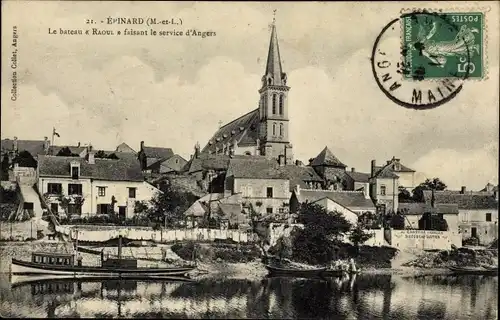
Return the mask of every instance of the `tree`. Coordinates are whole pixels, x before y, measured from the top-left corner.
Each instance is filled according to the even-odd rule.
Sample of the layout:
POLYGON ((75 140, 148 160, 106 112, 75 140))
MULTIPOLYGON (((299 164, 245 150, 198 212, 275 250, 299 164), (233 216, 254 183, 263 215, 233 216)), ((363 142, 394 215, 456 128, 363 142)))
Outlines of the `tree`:
POLYGON ((28 151, 22 151, 14 158, 13 163, 17 163, 20 167, 29 167, 36 168, 37 166, 37 162, 33 157, 28 151))
POLYGON ((305 227, 309 227, 316 230, 318 232, 330 237, 337 236, 350 230, 352 226, 340 212, 330 212, 322 206, 314 203, 309 203, 307 202, 300 205, 299 210, 298 222, 304 224, 305 227))
POLYGON ((72 153, 72 152, 69 147, 66 146, 59 150, 59 152, 55 155, 58 156, 74 157, 78 157, 80 155, 76 154, 72 153))
POLYGON ((107 158, 107 156, 103 150, 100 150, 95 153, 95 158, 107 158))
POLYGON ((398 199, 399 203, 404 203, 415 202, 415 201, 411 193, 405 188, 400 186, 399 189, 398 199))
POLYGON ((362 244, 368 240, 374 235, 371 233, 366 232, 364 227, 363 225, 358 223, 358 225, 354 228, 353 229, 349 235, 349 240, 353 243, 356 248, 356 252, 359 253, 359 245, 362 244))
POLYGON ((438 178, 435 178, 431 179, 427 179, 423 182, 418 185, 413 191, 413 199, 418 202, 424 202, 424 190, 433 190, 437 191, 446 190, 447 187, 445 183, 443 182, 438 178))
POLYGON ((399 211, 397 213, 390 216, 390 227, 393 229, 397 230, 401 230, 405 229, 405 217, 403 213, 399 211))
POLYGON ((382 215, 368 211, 366 211, 359 215, 358 220, 358 224, 364 225, 363 226, 367 229, 379 229, 382 225, 382 215))
POLYGON ((334 252, 333 242, 323 233, 319 233, 313 228, 307 225, 305 228, 298 231, 292 242, 293 243, 292 256, 294 260, 305 262, 311 264, 325 264, 333 260, 334 252))
POLYGON ((1 164, 1 180, 4 181, 8 180, 9 178, 9 176, 8 171, 10 167, 10 163, 8 154, 6 152, 3 156, 1 164))

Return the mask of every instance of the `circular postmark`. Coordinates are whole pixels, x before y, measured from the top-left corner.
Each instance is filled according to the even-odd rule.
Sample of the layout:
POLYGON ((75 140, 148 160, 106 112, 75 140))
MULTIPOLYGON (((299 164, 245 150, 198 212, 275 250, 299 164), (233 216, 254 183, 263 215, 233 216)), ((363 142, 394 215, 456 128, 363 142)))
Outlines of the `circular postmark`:
POLYGON ((450 14, 432 13, 423 11, 404 14, 388 23, 383 29, 374 43, 371 60, 373 74, 379 87, 389 99, 403 107, 421 110, 435 108, 453 99, 462 89, 464 83, 474 68, 471 57, 477 45, 474 45, 474 30, 463 24, 454 23, 450 14))

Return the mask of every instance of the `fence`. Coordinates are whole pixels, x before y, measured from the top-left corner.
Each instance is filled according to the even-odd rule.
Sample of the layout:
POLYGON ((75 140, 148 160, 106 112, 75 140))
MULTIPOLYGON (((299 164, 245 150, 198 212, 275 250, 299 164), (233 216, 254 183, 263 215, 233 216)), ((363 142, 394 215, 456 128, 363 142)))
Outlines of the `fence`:
POLYGON ((78 238, 79 241, 99 242, 103 242, 122 236, 132 240, 151 240, 159 242, 167 242, 188 240, 203 241, 225 240, 230 239, 236 242, 243 243, 253 242, 253 234, 250 232, 245 232, 237 230, 223 230, 202 228, 186 229, 164 230, 151 230, 151 228, 140 228, 114 227, 113 229, 89 230, 84 227, 66 226, 56 226, 56 231, 67 235, 72 239, 78 238))

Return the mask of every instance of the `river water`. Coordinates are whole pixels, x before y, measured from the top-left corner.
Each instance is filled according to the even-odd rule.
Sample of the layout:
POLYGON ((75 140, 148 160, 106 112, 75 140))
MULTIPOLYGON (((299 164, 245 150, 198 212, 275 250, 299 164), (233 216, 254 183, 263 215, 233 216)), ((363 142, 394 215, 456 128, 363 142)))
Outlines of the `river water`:
POLYGON ((119 317, 172 318, 311 318, 358 319, 497 319, 498 277, 466 276, 430 276, 418 278, 405 278, 387 275, 359 275, 352 278, 323 280, 319 279, 265 278, 254 280, 208 278, 192 282, 157 281, 153 282, 108 280, 104 281, 51 281, 32 283, 11 287, 8 273, 0 274, 0 317, 95 317, 114 318, 119 317))

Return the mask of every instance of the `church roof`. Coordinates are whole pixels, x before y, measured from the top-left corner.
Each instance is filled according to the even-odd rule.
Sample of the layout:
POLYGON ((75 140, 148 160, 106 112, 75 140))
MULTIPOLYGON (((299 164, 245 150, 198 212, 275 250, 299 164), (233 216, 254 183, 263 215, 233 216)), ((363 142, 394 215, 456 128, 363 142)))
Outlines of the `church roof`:
POLYGON ((266 67, 265 77, 271 77, 273 80, 272 85, 285 85, 284 80, 286 76, 282 70, 281 59, 279 49, 278 41, 277 36, 276 27, 273 23, 272 30, 269 47, 267 60, 266 67))
POLYGON ((334 156, 332 152, 327 148, 329 147, 325 147, 311 163, 311 166, 325 166, 340 167, 344 168, 348 166, 342 163, 339 159, 334 156))
POLYGON ((221 127, 213 136, 202 150, 202 153, 208 153, 208 150, 214 151, 215 149, 222 150, 224 144, 232 145, 236 139, 238 146, 253 146, 257 144, 258 134, 259 114, 259 110, 256 109, 236 119, 221 127))

